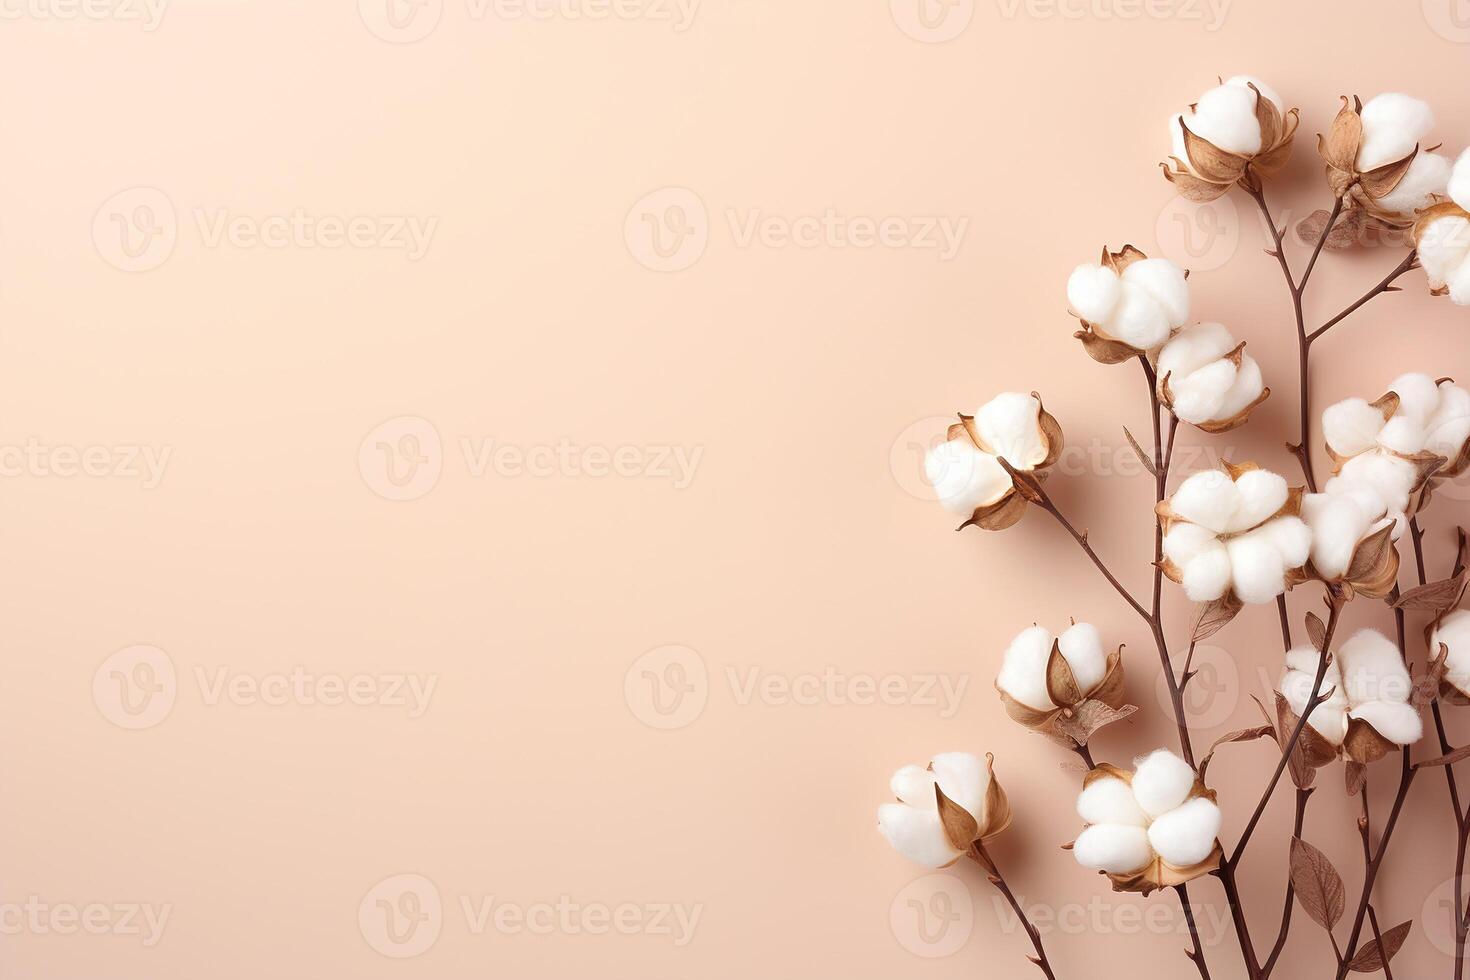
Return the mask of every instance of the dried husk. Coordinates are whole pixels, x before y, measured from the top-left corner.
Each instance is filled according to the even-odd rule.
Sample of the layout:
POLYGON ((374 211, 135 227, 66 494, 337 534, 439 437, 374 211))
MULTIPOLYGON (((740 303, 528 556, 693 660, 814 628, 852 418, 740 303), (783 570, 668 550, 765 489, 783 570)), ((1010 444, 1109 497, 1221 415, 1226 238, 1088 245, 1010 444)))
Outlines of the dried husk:
MULTIPOLYGON (((1319 153, 1325 165, 1328 184, 1335 196, 1345 202, 1348 217, 1360 211, 1363 216, 1350 218, 1361 228, 1364 224, 1375 224, 1388 229, 1404 230, 1416 226, 1416 216, 1393 211, 1378 203, 1400 184, 1420 151, 1419 145, 1405 156, 1366 172, 1358 170, 1357 159, 1363 141, 1362 106, 1361 99, 1342 96, 1342 105, 1326 137, 1319 135, 1319 153)), ((1345 247, 1341 240, 1333 247, 1345 247)))
POLYGON ((1007 714, 1012 720, 1031 730, 1062 740, 1070 739, 1074 744, 1086 744, 1086 739, 1079 740, 1072 734, 1076 730, 1064 722, 1082 713, 1090 702, 1104 705, 1115 712, 1124 709, 1124 673, 1121 647, 1107 655, 1105 676, 1095 687, 1087 691, 1080 691, 1070 666, 1060 652, 1058 643, 1054 641, 1047 667, 1047 686, 1049 695, 1058 706, 1050 709, 1038 709, 1020 702, 997 685, 997 691, 1007 714))
POLYGON ((1186 199, 1200 204, 1218 199, 1238 182, 1249 189, 1259 189, 1262 180, 1275 175, 1286 164, 1299 122, 1299 111, 1294 108, 1283 114, 1271 100, 1264 98, 1254 84, 1249 84, 1257 96, 1255 110, 1261 134, 1261 151, 1253 155, 1243 155, 1226 151, 1191 131, 1182 118, 1176 121, 1182 129, 1186 161, 1174 156, 1160 165, 1165 176, 1186 199))
MULTIPOLYGON (((1222 865, 1223 851, 1217 840, 1213 851, 1204 861, 1186 868, 1174 867, 1157 856, 1142 869, 1124 874, 1105 873, 1116 892, 1139 893, 1146 896, 1159 889, 1181 885, 1217 870, 1222 865)), ((1097 780, 1109 777, 1119 778, 1131 786, 1133 773, 1102 762, 1084 776, 1083 785, 1084 790, 1097 780)), ((1201 780, 1197 779, 1186 801, 1201 797, 1216 801, 1216 793, 1207 788, 1201 780)))
MULTIPOLYGON (((991 531, 1005 530, 1018 522, 1025 513, 1029 488, 1018 487, 1013 480, 1012 487, 997 501, 978 508, 957 530, 972 526, 991 531)), ((1058 461, 1065 447, 1064 435, 1058 420, 1046 410, 1039 394, 1033 391, 1032 395, 1040 406, 1037 424, 1047 448, 1046 456, 1028 472, 1044 479, 1045 472, 1058 461)), ((947 440, 968 439, 977 449, 991 456, 998 455, 981 437, 974 423, 974 417, 960 413, 958 417, 960 421, 951 425, 947 432, 947 440)))
POLYGON ((977 842, 987 842, 1005 831, 1012 824, 1013 816, 1007 795, 994 775, 994 754, 987 753, 986 762, 990 775, 985 804, 984 822, 979 822, 973 815, 946 796, 936 783, 936 800, 942 824, 948 841, 955 850, 966 852, 977 842))

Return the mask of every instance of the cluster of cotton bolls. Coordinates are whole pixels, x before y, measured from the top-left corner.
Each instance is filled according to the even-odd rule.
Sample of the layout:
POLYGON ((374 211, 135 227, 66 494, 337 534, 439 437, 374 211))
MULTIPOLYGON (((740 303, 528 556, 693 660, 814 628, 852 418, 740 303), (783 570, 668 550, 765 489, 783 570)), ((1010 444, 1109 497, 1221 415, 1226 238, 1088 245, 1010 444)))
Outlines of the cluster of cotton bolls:
POLYGON ((1217 601, 1231 594, 1243 603, 1257 604, 1272 601, 1287 589, 1289 573, 1302 567, 1310 554, 1311 531, 1292 511, 1293 496, 1283 476, 1249 466, 1218 470, 1203 470, 1188 477, 1158 510, 1164 525, 1164 573, 1184 587, 1189 599, 1200 602, 1217 601))
POLYGON ((1159 392, 1165 403, 1179 419, 1211 432, 1227 431, 1245 422, 1251 409, 1267 397, 1260 367, 1221 323, 1206 322, 1179 330, 1159 351, 1156 368, 1159 392))
POLYGON ((1185 271, 1169 259, 1144 257, 1135 250, 1125 249, 1123 253, 1106 255, 1103 263, 1079 265, 1072 273, 1067 284, 1068 300, 1077 316, 1100 337, 1121 343, 1139 353, 1153 350, 1163 344, 1174 330, 1184 325, 1189 315, 1189 290, 1185 271))
POLYGON ((1047 685, 1048 666, 1054 643, 1069 668, 1079 690, 1084 696, 1098 687, 1107 673, 1107 660, 1098 630, 1090 624, 1076 623, 1054 640, 1050 631, 1038 625, 1027 628, 1014 638, 1004 653, 1002 664, 996 683, 1000 691, 1026 707, 1042 712, 1061 707, 1053 699, 1047 685))
POLYGON ((1416 241, 1419 260, 1423 267, 1432 290, 1438 293, 1447 293, 1452 301, 1459 305, 1470 305, 1470 149, 1456 160, 1445 191, 1451 202, 1429 209, 1416 227, 1416 241))
POLYGON ((1361 135, 1356 157, 1356 168, 1359 174, 1367 174, 1402 161, 1413 155, 1412 160, 1394 188, 1371 200, 1375 209, 1387 215, 1412 218, 1415 212, 1432 204, 1437 196, 1444 194, 1451 175, 1451 163, 1448 157, 1425 148, 1425 142, 1434 127, 1434 115, 1429 105, 1421 100, 1399 93, 1384 93, 1367 102, 1360 111, 1361 135))
MULTIPOLYGON (((1369 725, 1385 742, 1400 746, 1416 743, 1424 733, 1419 711, 1410 703, 1414 685, 1397 645, 1375 629, 1362 629, 1341 645, 1334 660, 1327 665, 1321 691, 1331 693, 1308 717, 1308 724, 1332 746, 1343 747, 1354 722, 1369 725)), ((1303 645, 1288 652, 1285 667, 1277 688, 1299 717, 1306 709, 1321 660, 1318 649, 1303 645)), ((1371 756, 1357 761, 1374 761, 1371 756)))
POLYGON ((967 753, 953 752, 934 755, 927 768, 910 764, 898 770, 889 784, 898 802, 883 804, 878 808, 878 826, 881 833, 898 852, 911 861, 927 867, 938 868, 953 864, 966 853, 971 843, 992 837, 1007 829, 1011 816, 1006 797, 995 781, 989 760, 967 753), (971 841, 955 841, 940 814, 936 788, 976 822, 971 841))
POLYGON ((1112 875, 1130 875, 1144 870, 1157 859, 1177 870, 1185 871, 1205 862, 1215 851, 1222 813, 1212 797, 1199 788, 1195 771, 1184 760, 1162 748, 1139 760, 1131 774, 1108 767, 1100 767, 1089 774, 1077 802, 1077 811, 1086 826, 1073 845, 1073 855, 1082 866, 1112 875))
POLYGON ((942 505, 955 513, 970 516, 980 509, 996 505, 1013 492, 1013 481, 999 461, 1002 457, 1016 471, 1030 471, 1050 465, 1060 448, 1046 430, 1042 405, 1034 395, 1009 392, 998 395, 979 409, 970 421, 950 438, 929 452, 925 461, 926 476, 942 505))

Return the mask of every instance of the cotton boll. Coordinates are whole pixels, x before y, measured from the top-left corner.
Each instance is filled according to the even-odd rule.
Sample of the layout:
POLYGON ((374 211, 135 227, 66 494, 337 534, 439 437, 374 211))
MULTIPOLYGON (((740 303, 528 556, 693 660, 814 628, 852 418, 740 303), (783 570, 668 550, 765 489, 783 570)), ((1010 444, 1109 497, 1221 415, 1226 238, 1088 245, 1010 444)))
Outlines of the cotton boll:
POLYGON ((1181 868, 1193 866, 1205 860, 1213 852, 1220 828, 1222 816, 1219 807, 1208 798, 1198 797, 1155 819, 1148 829, 1149 842, 1155 852, 1168 864, 1181 868))
POLYGON ((891 803, 878 807, 878 829, 899 854, 919 865, 932 868, 941 868, 951 863, 962 853, 949 844, 937 811, 922 811, 903 804, 891 803))
POLYGON ((978 508, 999 501, 1012 486, 1011 479, 994 457, 980 451, 965 438, 944 442, 928 453, 925 462, 926 478, 934 488, 940 503, 949 511, 968 517, 978 508))
POLYGON ((1230 539, 1226 544, 1229 555, 1234 593, 1245 604, 1259 604, 1270 602, 1285 591, 1286 563, 1270 536, 1262 529, 1230 539))
POLYGON ((1198 100, 1194 113, 1185 119, 1192 132, 1220 148, 1240 155, 1254 155, 1262 150, 1260 126, 1255 113, 1256 94, 1241 85, 1222 84, 1208 90, 1198 100))
POLYGON ((1160 749, 1136 762, 1132 785, 1135 798, 1144 811, 1155 818, 1181 805, 1192 791, 1196 778, 1194 770, 1182 759, 1167 750, 1160 749))
POLYGON ((1237 367, 1229 360, 1221 359, 1188 374, 1170 379, 1169 386, 1173 401, 1173 411, 1181 419, 1192 424, 1200 424, 1221 417, 1220 411, 1226 396, 1235 384, 1237 373, 1237 367))
POLYGON ((1463 209, 1470 210, 1470 149, 1466 149, 1457 159, 1452 169, 1446 192, 1450 198, 1463 209))
POLYGON ((1217 542, 1217 547, 1184 565, 1182 571, 1182 584, 1189 599, 1196 602, 1208 602, 1222 597, 1230 589, 1232 570, 1229 555, 1224 545, 1217 542))
POLYGON ((986 816, 985 801, 990 782, 990 774, 988 764, 976 755, 960 752, 936 754, 930 761, 938 786, 949 799, 962 807, 983 824, 986 816))
POLYGON ((1433 634, 1431 641, 1431 656, 1437 656, 1441 643, 1448 649, 1446 677, 1459 691, 1470 691, 1470 611, 1459 609, 1445 617, 1433 634))
POLYGON ((1039 626, 1031 626, 1015 637, 1004 653, 1001 669, 997 678, 997 684, 1000 689, 1021 703, 1036 710, 1046 711, 1056 707, 1047 690, 1045 679, 1053 640, 1049 631, 1039 626))
POLYGON ((1174 513, 1186 520, 1219 533, 1224 533, 1229 526, 1231 518, 1240 502, 1240 495, 1228 474, 1220 470, 1205 470, 1192 475, 1182 482, 1171 499, 1170 505, 1174 513))
POLYGON ((1309 557, 1312 540, 1312 532, 1303 520, 1294 516, 1283 516, 1270 521, 1255 533, 1264 534, 1276 549, 1287 569, 1303 567, 1309 557))
POLYGON ((1407 699, 1411 684, 1399 650, 1396 645, 1376 630, 1362 629, 1340 646, 1338 654, 1345 692, 1349 702, 1355 705, 1375 700, 1402 701, 1407 699))
POLYGON ((1399 93, 1384 93, 1369 101, 1361 110, 1363 137, 1357 160, 1359 172, 1366 172, 1402 159, 1409 155, 1434 126, 1434 115, 1428 104, 1418 99, 1399 93))
POLYGON ((1116 777, 1109 776, 1093 780, 1079 795, 1077 803, 1077 813, 1087 824, 1106 824, 1145 827, 1149 822, 1148 817, 1139 806, 1128 783, 1116 777))
POLYGON ((1401 375, 1390 384, 1388 389, 1399 396, 1400 404, 1396 415, 1402 415, 1421 425, 1426 423, 1438 406, 1440 395, 1436 382, 1427 374, 1411 372, 1401 375))
MULTIPOLYGON (((1312 684, 1319 666, 1319 652, 1311 647, 1298 647, 1289 652, 1286 659, 1286 668, 1278 685, 1278 689, 1298 717, 1304 712, 1312 694, 1312 684)), ((1334 661, 1328 665, 1320 690, 1331 692, 1330 696, 1314 710, 1308 721, 1312 728, 1334 745, 1341 745, 1346 733, 1346 714, 1348 707, 1337 665, 1334 661)))
POLYGON ((1189 316, 1189 290, 1184 270, 1170 260, 1162 258, 1151 258, 1137 261, 1128 266, 1122 274, 1123 283, 1140 287, 1159 304, 1164 311, 1169 327, 1174 328, 1182 326, 1189 316))
POLYGON ((1118 302, 1104 328, 1109 335, 1140 350, 1151 350, 1167 339, 1170 327, 1166 311, 1154 297, 1138 284, 1125 281, 1121 283, 1121 294, 1118 302))
POLYGON ((1257 77, 1246 75, 1236 75, 1226 80, 1224 84, 1245 87, 1253 86, 1260 96, 1275 104, 1277 109, 1284 112, 1285 106, 1277 92, 1257 77))
POLYGON ((1264 390, 1264 381, 1258 364, 1249 354, 1242 354, 1241 360, 1234 382, 1222 399, 1217 418, 1222 419, 1232 418, 1256 402, 1261 396, 1264 390))
POLYGON ((1089 692, 1101 683, 1106 673, 1106 657, 1098 630, 1092 625, 1085 623, 1075 623, 1056 640, 1061 653, 1071 669, 1074 677, 1083 692, 1089 692))
POLYGON ((1160 351, 1157 360, 1156 372, 1161 384, 1165 376, 1172 375, 1176 378, 1187 375, 1224 356, 1236 346, 1235 340, 1222 324, 1210 322, 1184 328, 1174 335, 1160 351))
POLYGON ((898 770, 890 780, 890 789, 897 798, 909 806, 921 809, 935 810, 937 806, 935 791, 935 774, 927 769, 914 765, 907 765, 898 770))
POLYGON ((1072 310, 1080 317, 1090 323, 1102 323, 1109 318, 1117 304, 1121 294, 1121 281, 1112 269, 1099 265, 1080 265, 1072 272, 1067 285, 1067 297, 1072 310))
POLYGON ((1153 852, 1149 844, 1147 831, 1143 827, 1106 824, 1098 824, 1084 829, 1073 845, 1073 855, 1083 867, 1111 874, 1128 874, 1142 869, 1154 858, 1153 852))
POLYGON ((1411 216, 1416 210, 1425 208, 1433 204, 1432 195, 1444 195, 1452 169, 1449 159, 1439 154, 1421 151, 1412 162, 1408 170, 1394 190, 1378 199, 1377 204, 1385 210, 1411 216))
MULTIPOLYGON (((1418 245, 1418 255, 1431 285, 1437 288, 1448 283, 1467 263, 1470 258, 1470 219, 1457 215, 1446 215, 1437 218, 1428 224, 1419 236, 1418 245)), ((1470 184, 1470 167, 1465 167, 1465 181, 1470 184)))
POLYGON ((1007 391, 998 395, 979 409, 975 416, 975 423, 982 442, 1018 469, 1030 469, 1043 461, 1048 453, 1039 424, 1040 403, 1032 395, 1007 391))
POLYGON ((1323 433, 1328 446, 1340 456, 1354 456, 1376 446, 1378 434, 1385 424, 1383 413, 1363 399, 1354 397, 1339 402, 1326 409, 1322 414, 1323 433))
POLYGON ((1394 702, 1374 701, 1353 707, 1350 717, 1367 722, 1383 737, 1400 746, 1415 744, 1423 735, 1423 723, 1418 711, 1403 701, 1394 702))
POLYGON ((1407 508, 1409 495, 1417 478, 1415 467, 1407 461, 1395 456, 1379 453, 1365 453, 1348 460, 1343 466, 1338 476, 1328 483, 1327 492, 1334 492, 1331 484, 1340 481, 1348 484, 1359 483, 1376 492, 1383 499, 1385 513, 1401 513, 1407 508))
POLYGON ((1236 509, 1229 519, 1227 530, 1231 532, 1244 531, 1259 525, 1281 509, 1287 501, 1290 492, 1286 480, 1278 474, 1259 469, 1245 472, 1234 481, 1239 500, 1236 509))
POLYGON ((1385 448, 1401 454, 1410 455, 1420 452, 1423 448, 1427 438, 1424 425, 1400 413, 1387 421, 1378 437, 1379 444, 1385 448))
POLYGON ((1429 451, 1447 458, 1452 462, 1458 457, 1470 435, 1470 393, 1451 382, 1447 381, 1440 385, 1440 404, 1426 426, 1425 448, 1429 451))
POLYGON ((1165 556, 1181 567, 1188 564, 1201 555, 1224 549, 1215 532, 1200 525, 1189 523, 1176 523, 1165 536, 1163 544, 1165 556))
POLYGON ((1356 499, 1347 496, 1319 493, 1305 495, 1302 504, 1302 516, 1311 530, 1312 540, 1310 555, 1316 570, 1328 581, 1339 579, 1347 570, 1356 547, 1368 530, 1371 520, 1356 499))

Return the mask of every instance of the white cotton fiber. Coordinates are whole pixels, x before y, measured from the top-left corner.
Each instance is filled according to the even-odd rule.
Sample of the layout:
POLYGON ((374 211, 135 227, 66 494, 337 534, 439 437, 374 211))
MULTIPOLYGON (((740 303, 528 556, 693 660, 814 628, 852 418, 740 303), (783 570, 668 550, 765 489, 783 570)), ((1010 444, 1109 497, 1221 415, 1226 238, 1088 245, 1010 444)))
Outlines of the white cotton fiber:
POLYGON ((1199 556, 1182 568, 1182 584, 1189 599, 1196 602, 1208 602, 1220 598, 1229 590, 1231 583, 1231 567, 1228 552, 1222 543, 1217 542, 1217 547, 1199 556))
POLYGON ((1277 109, 1284 112, 1285 106, 1277 92, 1257 77, 1246 75, 1237 75, 1227 79, 1224 84, 1246 88, 1253 86, 1260 96, 1275 104, 1277 109))
POLYGON ((1449 281, 1449 298, 1457 305, 1470 305, 1470 261, 1461 266, 1449 281))
POLYGON ((1231 566, 1232 581, 1235 595, 1246 604, 1260 604, 1272 601, 1285 591, 1286 562, 1264 528, 1228 540, 1227 545, 1231 566))
POLYGON ((1381 453, 1366 453, 1353 457, 1344 464, 1338 476, 1329 481, 1327 492, 1334 492, 1332 483, 1339 481, 1350 484, 1359 483, 1377 493, 1384 503, 1384 511, 1390 513, 1401 513, 1407 508, 1409 494, 1416 480, 1417 472, 1412 464, 1398 457, 1381 453))
POLYGON ((1234 382, 1223 398, 1217 414, 1218 419, 1230 419, 1253 404, 1259 399, 1264 389, 1263 377, 1258 363, 1248 354, 1243 354, 1234 382))
POLYGON ((1100 824, 1084 828, 1073 846, 1074 857, 1083 867, 1112 874, 1125 874, 1141 870, 1153 859, 1154 855, 1148 841, 1147 831, 1141 827, 1106 824, 1100 824))
POLYGON ((1302 505, 1302 516, 1310 528, 1312 536, 1311 555, 1312 563, 1325 580, 1332 581, 1338 579, 1346 572, 1358 543, 1367 532, 1372 520, 1356 499, 1350 496, 1320 493, 1304 495, 1302 505))
MULTIPOLYGON (((1312 693, 1312 684, 1319 666, 1319 652, 1310 646, 1296 647, 1287 654, 1285 667, 1278 689, 1298 717, 1304 712, 1312 693)), ((1322 692, 1331 692, 1327 700, 1316 708, 1309 719, 1310 726, 1334 745, 1342 744, 1346 731, 1346 713, 1348 706, 1337 665, 1334 661, 1328 665, 1321 687, 1322 692)))
POLYGON ((972 814, 982 824, 985 818, 985 800, 990 782, 989 764, 975 754, 960 752, 949 752, 933 756, 931 763, 936 782, 948 798, 972 814))
POLYGON ((1245 531, 1257 526, 1279 511, 1288 499, 1289 489, 1284 477, 1266 470, 1257 469, 1243 473, 1234 482, 1239 501, 1227 525, 1227 530, 1233 532, 1245 531))
POLYGON ((934 488, 940 503, 949 511, 969 518, 978 507, 997 502, 1012 486, 1009 476, 992 456, 981 452, 967 439, 957 439, 944 442, 928 453, 925 462, 926 478, 934 488))
POLYGON ((1207 798, 1201 797, 1189 801, 1177 808, 1156 818, 1150 826, 1148 832, 1149 841, 1153 849, 1166 863, 1181 868, 1190 867, 1206 859, 1212 853, 1221 825, 1221 812, 1216 804, 1207 798))
POLYGON ((1350 713, 1351 717, 1367 722, 1383 737, 1400 746, 1414 744, 1424 735, 1423 724, 1420 713, 1406 702, 1373 701, 1354 707, 1350 713))
POLYGON ((1121 281, 1113 270, 1101 265, 1079 265, 1072 273, 1068 280, 1067 291, 1068 302, 1074 312, 1084 320, 1094 324, 1104 323, 1111 315, 1121 295, 1121 281))
POLYGON ((1409 155, 1434 126, 1434 115, 1428 104, 1418 99, 1399 93, 1384 93, 1369 101, 1362 109, 1363 140, 1358 153, 1357 164, 1360 172, 1366 172, 1402 159, 1409 155))
POLYGON ((1440 645, 1445 645, 1448 649, 1446 678, 1461 692, 1470 692, 1470 611, 1459 609, 1445 617, 1433 634, 1431 641, 1431 656, 1438 656, 1440 645))
POLYGON ((1399 396, 1400 404, 1396 415, 1401 415, 1421 425, 1427 422, 1439 404, 1440 396, 1436 382, 1428 374, 1412 372, 1401 375, 1389 384, 1388 389, 1399 396))
POLYGON ((1257 533, 1264 533, 1276 548, 1286 568, 1291 569, 1298 568, 1304 565, 1309 557, 1312 540, 1311 530, 1300 517, 1284 516, 1275 519, 1262 526, 1257 533))
POLYGON ((933 868, 943 867, 956 859, 961 853, 949 844, 937 811, 924 811, 899 803, 882 804, 878 809, 878 829, 900 855, 922 866, 933 868))
POLYGON ((1429 451, 1447 458, 1452 462, 1458 457, 1470 436, 1470 392, 1446 380, 1440 386, 1440 404, 1426 426, 1425 448, 1429 451))
POLYGON ((1340 456, 1353 456, 1373 448, 1376 444, 1378 435, 1385 423, 1383 412, 1369 404, 1365 399, 1354 397, 1339 402, 1327 408, 1322 415, 1323 434, 1328 446, 1340 456))
POLYGON ((1124 285, 1138 287, 1155 300, 1162 309, 1169 327, 1176 328, 1183 325, 1189 315, 1189 289, 1184 270, 1173 262, 1163 258, 1150 258, 1134 262, 1125 269, 1122 276, 1124 285))
POLYGON ((1433 203, 1432 195, 1444 195, 1450 176, 1452 166, 1448 158, 1436 153, 1420 151, 1397 186, 1389 193, 1379 198, 1376 203, 1385 210, 1410 216, 1433 203))
POLYGON ((1427 437, 1423 425, 1403 414, 1397 414, 1385 424, 1378 437, 1378 441, 1381 446, 1394 452, 1409 455, 1415 454, 1422 450, 1427 437))
POLYGON ((1076 623, 1057 638, 1057 643, 1063 657, 1070 667, 1076 681, 1083 692, 1090 692, 1102 681, 1106 673, 1106 657, 1098 630, 1089 623, 1076 623))
POLYGON ((975 423, 982 442, 1018 469, 1030 469, 1042 462, 1048 453, 1039 426, 1040 403, 1032 395, 1015 392, 1005 392, 996 396, 975 412, 975 423))
POLYGON ((1140 350, 1149 350, 1159 345, 1167 338, 1170 327, 1167 315, 1163 307, 1145 290, 1139 285, 1125 281, 1121 285, 1120 298, 1104 328, 1107 334, 1140 350))
MULTIPOLYGON (((1456 215, 1444 215, 1430 222, 1419 236, 1418 247, 1418 256, 1431 286, 1437 288, 1450 282, 1465 265, 1470 257, 1470 219, 1456 215)), ((1466 180, 1470 182, 1470 168, 1466 168, 1466 180)))
POLYGON ((1136 763, 1132 784, 1134 795, 1140 807, 1151 816, 1155 818, 1181 805, 1192 791, 1196 778, 1194 770, 1182 759, 1167 750, 1159 749, 1136 763))
POLYGON ((1208 90, 1199 98, 1194 112, 1185 118, 1192 132, 1220 148, 1236 154, 1253 155, 1262 150, 1260 126, 1255 113, 1256 94, 1243 85, 1222 84, 1208 90))
POLYGON ((1033 626, 1024 630, 1014 638, 1005 651, 997 681, 999 688, 1026 706, 1043 711, 1056 707, 1047 690, 1045 680, 1052 643, 1051 632, 1040 626, 1033 626))
POLYGON ((1095 780, 1078 795, 1077 813, 1087 824, 1107 824, 1146 827, 1150 819, 1138 805, 1128 783, 1116 777, 1109 776, 1095 780))
POLYGON ((1188 374, 1222 357, 1236 346, 1235 340, 1223 323, 1205 322, 1181 329, 1160 351, 1157 362, 1157 372, 1161 382, 1165 375, 1182 376, 1188 374))
POLYGON ((1447 194, 1453 201, 1463 209, 1470 211, 1470 149, 1466 149, 1455 161, 1447 187, 1447 194))
POLYGON ((1371 629, 1362 629, 1340 646, 1338 655, 1346 696, 1354 706, 1371 701, 1406 701, 1410 692, 1409 676, 1397 646, 1381 633, 1371 629))
POLYGON ((1238 370, 1232 361, 1220 359, 1190 373, 1171 377, 1169 384, 1172 396, 1174 413, 1182 420, 1194 424, 1200 424, 1222 417, 1220 411, 1226 396, 1235 384, 1238 370))
POLYGON ((1175 514, 1187 521, 1216 532, 1223 533, 1227 530, 1240 499, 1234 483, 1224 471, 1211 469, 1193 474, 1182 482, 1173 495, 1170 505, 1175 514))
POLYGON ((907 765, 896 771, 890 782, 890 788, 895 797, 912 807, 923 809, 935 809, 937 805, 935 791, 936 778, 934 773, 922 767, 914 765, 907 765))

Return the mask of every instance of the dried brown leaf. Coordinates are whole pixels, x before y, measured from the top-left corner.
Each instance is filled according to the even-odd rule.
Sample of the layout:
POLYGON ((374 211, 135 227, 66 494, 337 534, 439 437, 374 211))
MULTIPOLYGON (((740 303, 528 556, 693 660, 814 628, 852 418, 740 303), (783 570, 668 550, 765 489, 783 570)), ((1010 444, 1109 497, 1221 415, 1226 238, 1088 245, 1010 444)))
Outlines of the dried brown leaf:
POLYGON ((1130 445, 1149 474, 1153 476, 1157 477, 1157 470, 1153 460, 1144 450, 1128 428, 1124 425, 1123 430, 1130 445))
POLYGON ((1290 862, 1290 880, 1294 886, 1296 898, 1308 915, 1326 930, 1331 931, 1342 916, 1345 906, 1345 891, 1342 879, 1327 857, 1319 850, 1295 836, 1291 841, 1290 862))
POLYGON ((1408 937, 1412 924, 1412 920, 1394 927, 1383 934, 1381 950, 1377 939, 1369 940, 1349 963, 1348 968, 1351 972, 1374 973, 1382 971, 1385 966, 1400 949, 1408 937))

